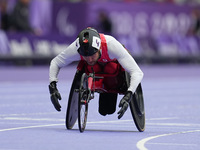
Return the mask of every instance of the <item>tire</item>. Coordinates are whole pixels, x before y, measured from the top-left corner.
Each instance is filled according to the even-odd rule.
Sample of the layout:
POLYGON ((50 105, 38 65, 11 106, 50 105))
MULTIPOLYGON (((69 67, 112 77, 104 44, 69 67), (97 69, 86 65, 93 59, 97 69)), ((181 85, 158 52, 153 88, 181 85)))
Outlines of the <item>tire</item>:
POLYGON ((79 89, 80 85, 80 80, 83 73, 81 71, 77 71, 73 80, 72 85, 70 90, 70 94, 69 96, 67 109, 66 116, 66 122, 65 120, 66 128, 68 129, 72 129, 78 117, 78 107, 79 93, 75 91, 75 89, 79 89))
POLYGON ((141 83, 140 83, 137 88, 135 93, 133 95, 132 99, 130 103, 130 108, 133 119, 137 128, 140 132, 143 132, 145 129, 145 113, 144 102, 142 88, 141 83))
POLYGON ((78 122, 79 130, 80 132, 84 132, 86 125, 87 120, 88 108, 88 97, 90 94, 88 90, 88 82, 87 78, 88 79, 86 74, 84 73, 81 78, 81 82, 79 90, 79 96, 78 111, 78 122))

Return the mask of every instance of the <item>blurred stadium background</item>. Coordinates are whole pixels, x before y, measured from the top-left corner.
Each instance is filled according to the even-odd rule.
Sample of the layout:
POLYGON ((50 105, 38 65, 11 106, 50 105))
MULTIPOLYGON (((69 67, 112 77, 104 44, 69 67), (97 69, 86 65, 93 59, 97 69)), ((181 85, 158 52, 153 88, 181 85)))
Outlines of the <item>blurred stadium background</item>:
POLYGON ((51 59, 68 46, 76 37, 79 31, 86 27, 90 26, 95 27, 98 31, 112 35, 127 47, 138 63, 152 64, 159 63, 196 63, 200 63, 200 12, 200 0, 18 0, 0 0, 0 21, 1 25, 0 34, 0 66, 15 65, 48 65, 51 59))

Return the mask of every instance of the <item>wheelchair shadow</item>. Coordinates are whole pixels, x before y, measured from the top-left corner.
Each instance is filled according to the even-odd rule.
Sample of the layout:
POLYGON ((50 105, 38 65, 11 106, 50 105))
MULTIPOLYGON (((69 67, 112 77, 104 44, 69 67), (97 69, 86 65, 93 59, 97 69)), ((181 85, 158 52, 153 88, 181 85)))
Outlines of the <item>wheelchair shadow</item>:
MULTIPOLYGON (((133 130, 128 130, 114 129, 84 129, 86 130, 82 133, 92 133, 93 132, 94 133, 99 132, 103 133, 101 132, 110 133, 137 133, 138 132, 139 134, 139 131, 133 130)), ((69 130, 68 131, 76 132, 80 132, 79 129, 71 129, 69 130)))
POLYGON ((87 131, 92 132, 113 132, 118 133, 116 132, 121 133, 125 132, 124 133, 130 132, 134 132, 132 133, 137 132, 139 131, 124 130, 117 130, 103 129, 87 129, 83 132, 89 132, 87 131))

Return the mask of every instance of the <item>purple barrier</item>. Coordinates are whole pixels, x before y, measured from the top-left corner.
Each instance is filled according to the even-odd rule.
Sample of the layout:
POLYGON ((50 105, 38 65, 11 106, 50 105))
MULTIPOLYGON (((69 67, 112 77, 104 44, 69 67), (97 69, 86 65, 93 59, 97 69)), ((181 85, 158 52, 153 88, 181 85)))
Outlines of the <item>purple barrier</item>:
MULTIPOLYGON (((132 54, 137 55, 155 55, 157 51, 159 51, 160 45, 162 49, 163 47, 162 43, 158 45, 157 41, 162 41, 162 37, 161 39, 160 36, 165 36, 171 38, 171 36, 176 36, 172 40, 173 45, 177 45, 178 48, 179 46, 178 38, 179 40, 181 38, 176 35, 186 35, 191 25, 191 15, 192 7, 184 6, 179 6, 170 4, 148 3, 118 3, 108 2, 84 3, 74 4, 64 2, 60 3, 55 3, 54 6, 53 19, 54 17, 53 26, 53 31, 63 35, 75 38, 80 30, 88 26, 92 26, 97 28, 101 32, 102 30, 98 28, 99 26, 99 14, 102 12, 106 13, 110 19, 112 23, 112 29, 111 34, 113 35, 120 41, 130 50, 132 54)), ((159 54, 168 55, 178 54, 180 50, 178 49, 172 49, 168 52, 162 52, 159 54)), ((197 42, 195 39, 193 42, 197 42)), ((168 48, 172 47, 174 46, 170 46, 168 48)))
POLYGON ((108 16, 111 20, 113 25, 112 33, 120 36, 125 35, 131 36, 132 35, 141 36, 165 34, 185 34, 188 30, 190 26, 191 12, 192 8, 187 6, 167 5, 156 3, 115 3, 111 2, 87 3, 81 3, 75 4, 63 2, 53 4, 53 19, 53 30, 67 36, 71 36, 75 34, 83 28, 90 25, 94 26, 98 26, 99 21, 98 16, 100 12, 104 11, 108 16))
POLYGON ((42 57, 51 57, 56 55, 65 49, 72 40, 70 38, 61 36, 57 34, 53 34, 41 36, 37 36, 30 34, 5 34, 4 32, 0 32, 0 55, 1 57, 5 56, 20 57, 42 57), (1 44, 1 40, 2 42, 4 44, 1 44))
POLYGON ((10 53, 9 50, 9 41, 7 37, 6 33, 0 30, 0 56, 4 55, 8 55, 10 53))
POLYGON ((39 30, 45 35, 51 32, 52 24, 52 4, 53 4, 51 0, 31 0, 30 7, 30 20, 33 28, 39 30))
MULTIPOLYGON (((104 3, 105 2, 85 3, 76 3, 58 2, 54 1, 53 3, 49 4, 47 8, 52 6, 53 10, 50 25, 48 17, 47 19, 49 24, 48 28, 50 28, 46 34, 42 36, 38 36, 23 34, 4 34, 0 34, 0 55, 19 56, 45 56, 47 57, 55 55, 66 48, 66 46, 76 39, 78 33, 85 27, 90 26, 99 27, 99 21, 98 17, 100 12, 105 12, 112 22, 112 34, 129 49, 132 55, 141 57, 142 56, 150 57, 169 56, 177 57, 182 56, 199 56, 200 54, 199 38, 193 37, 185 36, 188 31, 191 24, 191 15, 192 7, 184 6, 166 5, 155 3, 114 3, 110 2, 104 3)), ((45 20, 43 15, 37 14, 31 16, 37 16, 33 22, 37 25, 45 20)), ((35 6, 37 6, 40 1, 35 0, 35 6)), ((45 6, 46 2, 40 4, 45 6)), ((45 8, 43 12, 45 12, 45 8)))
MULTIPOLYGON (((1 31, 0 34, 0 56, 2 57, 6 56, 19 57, 51 57, 56 55, 65 49, 74 39, 56 34, 52 34, 47 36, 39 36, 23 34, 6 34, 1 31)), ((140 57, 157 57, 161 56, 166 57, 177 57, 188 56, 186 57, 195 56, 200 56, 200 48, 199 41, 200 41, 199 37, 170 36, 162 35, 157 38, 153 38, 150 36, 139 37, 132 39, 131 44, 126 41, 128 39, 123 39, 121 42, 127 46, 131 45, 135 49, 129 49, 132 55, 140 57)))
POLYGON ((177 42, 176 35, 186 35, 191 25, 191 12, 193 8, 186 6, 180 6, 168 4, 150 3, 108 3, 106 6, 102 3, 94 3, 90 5, 91 12, 95 12, 89 14, 90 18, 90 23, 97 22, 98 12, 101 11, 106 11, 111 20, 113 24, 112 32, 118 40, 124 43, 133 55, 149 55, 149 56, 161 54, 162 55, 169 55, 169 56, 178 54, 179 49, 170 49, 164 53, 159 51, 164 47, 157 42, 162 40, 159 36, 165 36, 169 38, 173 38, 172 41, 173 45, 179 45, 177 42))
POLYGON ((85 27, 87 27, 88 23, 88 19, 89 7, 90 4, 84 3, 73 3, 59 2, 61 3, 54 2, 53 7, 53 13, 52 32, 54 33, 58 33, 58 34, 73 38, 74 39, 76 38, 78 33, 85 27))
POLYGON ((114 25, 113 29, 113 33, 121 35, 130 35, 132 34, 142 36, 149 35, 156 35, 160 33, 170 33, 168 34, 175 33, 182 33, 188 30, 188 28, 190 25, 190 16, 191 8, 186 6, 179 6, 167 4, 153 3, 107 3, 106 5, 103 3, 94 3, 90 5, 90 8, 93 13, 90 13, 88 18, 90 18, 90 23, 97 21, 98 13, 99 11, 103 11, 107 12, 114 25))

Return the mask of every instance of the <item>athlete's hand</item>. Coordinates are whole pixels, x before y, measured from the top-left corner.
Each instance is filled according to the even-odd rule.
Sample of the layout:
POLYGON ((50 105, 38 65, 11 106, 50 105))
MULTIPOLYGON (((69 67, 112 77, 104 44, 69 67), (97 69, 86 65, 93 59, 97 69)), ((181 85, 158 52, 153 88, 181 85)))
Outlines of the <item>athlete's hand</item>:
POLYGON ((49 91, 51 95, 50 98, 51 98, 51 102, 52 102, 54 106, 57 111, 61 111, 60 107, 61 109, 61 107, 58 101, 58 99, 61 100, 61 96, 57 88, 57 85, 55 81, 54 81, 50 83, 49 86, 49 91))
POLYGON ((119 104, 119 108, 120 106, 121 108, 118 113, 119 114, 118 119, 119 119, 123 116, 127 109, 129 105, 130 99, 131 101, 132 93, 131 91, 127 91, 123 98, 121 100, 119 104))

